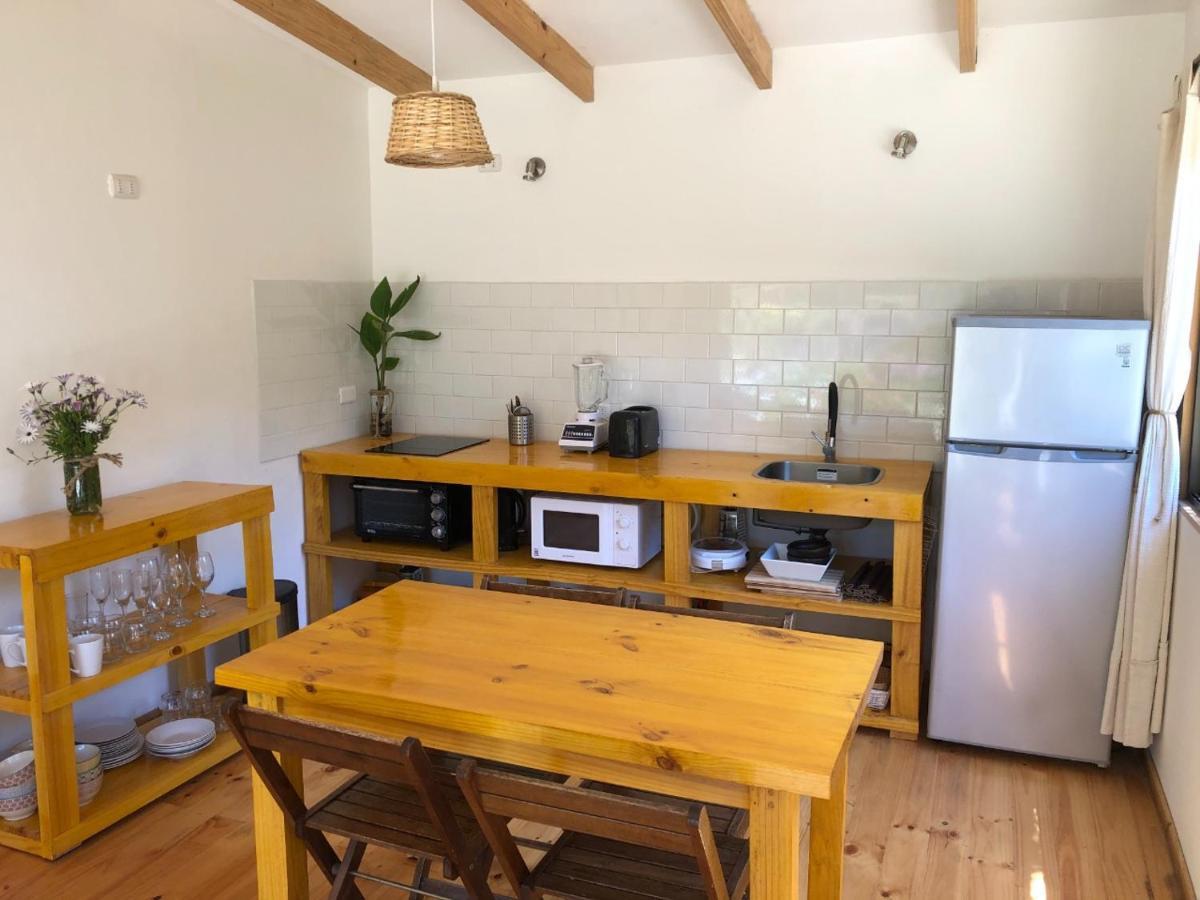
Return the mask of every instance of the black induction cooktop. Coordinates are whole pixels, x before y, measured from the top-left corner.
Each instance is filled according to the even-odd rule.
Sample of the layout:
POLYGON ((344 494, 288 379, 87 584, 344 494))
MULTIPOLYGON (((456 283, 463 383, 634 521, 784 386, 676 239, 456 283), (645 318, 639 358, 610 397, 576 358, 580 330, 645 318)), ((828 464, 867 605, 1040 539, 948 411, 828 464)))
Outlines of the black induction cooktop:
POLYGON ((367 452, 436 457, 487 442, 487 438, 466 438, 447 436, 423 435, 368 449, 367 452))

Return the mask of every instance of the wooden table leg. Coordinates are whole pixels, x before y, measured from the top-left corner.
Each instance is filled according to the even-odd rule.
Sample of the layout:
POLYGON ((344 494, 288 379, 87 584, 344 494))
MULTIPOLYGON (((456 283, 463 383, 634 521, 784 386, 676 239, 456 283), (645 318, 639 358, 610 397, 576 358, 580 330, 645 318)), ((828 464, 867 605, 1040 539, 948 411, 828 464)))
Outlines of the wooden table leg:
POLYGON ((833 900, 842 896, 845 830, 846 826, 847 762, 849 747, 847 743, 831 776, 831 796, 825 800, 812 798, 810 821, 808 895, 809 900, 833 900))
MULTIPOLYGON (((302 840, 287 827, 282 812, 257 774, 252 772, 252 800, 255 836, 258 891, 258 900, 309 900, 306 851, 302 840)), ((285 771, 303 797, 303 775, 300 758, 280 753, 279 758, 285 771)), ((246 698, 249 706, 274 712, 282 712, 282 704, 277 698, 251 691, 246 698)))
MULTIPOLYGON (((673 584, 687 584, 690 579, 690 505, 682 502, 664 502, 663 537, 664 574, 667 581, 673 584)), ((669 607, 690 607, 692 602, 689 596, 667 592, 664 596, 664 604, 669 607)))
MULTIPOLYGON (((799 858, 801 831, 800 822, 800 795, 764 788, 752 788, 750 794, 750 818, 749 822, 750 854, 749 896, 755 900, 795 900, 799 896, 800 862, 799 858)), ((810 892, 810 897, 818 896, 810 892)))

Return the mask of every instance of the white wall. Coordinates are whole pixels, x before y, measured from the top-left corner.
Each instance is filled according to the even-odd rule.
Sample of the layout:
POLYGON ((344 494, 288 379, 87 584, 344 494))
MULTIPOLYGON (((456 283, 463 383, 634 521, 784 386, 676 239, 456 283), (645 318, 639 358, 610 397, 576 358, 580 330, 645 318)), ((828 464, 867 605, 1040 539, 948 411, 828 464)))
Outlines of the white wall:
POLYGON ((1138 276, 1155 160, 1157 114, 1167 101, 1182 49, 1183 15, 1168 14, 985 30, 978 73, 958 74, 952 34, 778 50, 773 90, 757 92, 733 55, 598 69, 595 104, 583 104, 546 75, 464 81, 446 86, 474 96, 494 151, 503 155, 504 172, 405 170, 382 163, 391 98, 373 89, 370 102, 374 261, 377 274, 418 271, 437 281, 726 281, 907 280, 1138 276), (906 162, 889 157, 892 136, 903 127, 915 130, 921 145, 906 162), (520 181, 524 161, 535 154, 546 158, 549 174, 535 185, 520 181))
MULTIPOLYGON (((286 44, 228 2, 135 0, 5 0, 0 9, 0 161, 8 176, 0 211, 0 301, 7 337, 0 359, 0 417, 15 417, 22 382, 68 370, 100 373, 113 385, 142 389, 151 407, 127 413, 106 449, 124 452, 125 468, 103 467, 104 490, 110 495, 187 478, 268 483, 276 488, 275 555, 277 574, 301 581, 299 476, 294 459, 258 464, 253 278, 364 280, 370 276, 365 88, 359 80, 286 44), (109 172, 135 173, 142 179, 143 197, 133 202, 108 199, 104 180, 109 172)), ((0 521, 62 506, 61 470, 49 463, 29 468, 0 454, 0 521)), ((224 532, 208 545, 217 551, 217 589, 243 584, 239 535, 224 532)), ((141 713, 153 705, 162 676, 147 675, 111 706, 141 713)), ((7 572, 0 579, 0 623, 20 619, 15 579, 7 572)), ((0 718, 0 748, 25 727, 23 719, 0 718)))

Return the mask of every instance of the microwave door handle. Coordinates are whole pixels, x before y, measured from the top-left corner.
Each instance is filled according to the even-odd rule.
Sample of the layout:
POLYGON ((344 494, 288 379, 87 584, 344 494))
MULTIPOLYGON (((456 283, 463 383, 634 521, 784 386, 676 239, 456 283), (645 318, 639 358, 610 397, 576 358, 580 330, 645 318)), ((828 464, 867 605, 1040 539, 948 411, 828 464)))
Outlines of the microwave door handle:
POLYGON ((377 485, 351 484, 352 489, 382 491, 414 494, 421 493, 420 489, 377 485))

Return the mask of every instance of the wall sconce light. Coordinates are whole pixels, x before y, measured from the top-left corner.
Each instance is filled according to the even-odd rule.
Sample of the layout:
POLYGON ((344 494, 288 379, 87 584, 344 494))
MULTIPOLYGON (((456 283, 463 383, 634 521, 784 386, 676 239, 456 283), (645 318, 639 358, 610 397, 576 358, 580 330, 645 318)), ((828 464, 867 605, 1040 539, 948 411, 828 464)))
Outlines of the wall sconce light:
POLYGON ((903 130, 894 137, 891 155, 896 158, 901 159, 905 159, 914 152, 917 146, 918 142, 916 135, 912 132, 908 130, 903 130))
POLYGON ((546 163, 542 158, 538 157, 528 159, 523 176, 523 180, 531 182, 537 181, 543 177, 546 171, 546 163))

